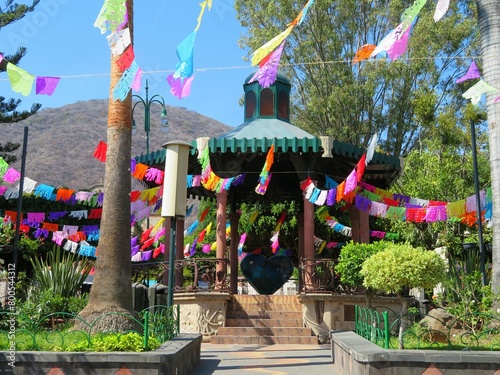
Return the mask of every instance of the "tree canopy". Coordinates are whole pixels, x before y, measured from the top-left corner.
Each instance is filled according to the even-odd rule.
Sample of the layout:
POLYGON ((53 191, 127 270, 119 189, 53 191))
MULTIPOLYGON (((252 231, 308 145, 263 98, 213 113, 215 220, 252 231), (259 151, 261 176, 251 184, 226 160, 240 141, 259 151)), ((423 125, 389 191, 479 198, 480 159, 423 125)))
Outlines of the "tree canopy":
MULTIPOLYGON (((0 95, 0 124, 5 123, 13 123, 18 122, 27 118, 34 114, 41 108, 41 104, 33 104, 30 110, 17 111, 18 106, 22 103, 20 99, 8 99, 0 95)), ((13 0, 6 0, 5 6, 0 8, 0 29, 21 19, 29 12, 33 11, 40 0, 33 0, 32 5, 20 4, 14 3, 13 0)), ((5 55, 2 50, 0 53, 4 58, 0 60, 0 72, 5 72, 7 68, 7 64, 10 63, 17 65, 21 59, 25 55, 27 51, 25 47, 20 47, 17 51, 10 55, 5 55)), ((16 161, 17 157, 11 153, 19 148, 19 144, 9 143, 4 145, 0 144, 0 157, 4 158, 8 163, 12 163, 16 161)))
MULTIPOLYGON (((376 44, 398 25, 401 15, 414 1, 337 1, 317 0, 310 8, 304 22, 287 37, 279 68, 293 81, 295 89, 293 100, 294 120, 297 125, 319 135, 330 135, 341 141, 366 147, 374 133, 381 135, 380 146, 387 153, 405 156, 433 131, 439 117, 444 114, 451 115, 457 124, 463 121, 463 114, 459 109, 466 104, 461 96, 464 87, 457 87, 455 81, 467 68, 472 59, 463 56, 477 56, 478 39, 475 3, 467 0, 452 2, 445 18, 436 23, 433 19, 434 3, 424 6, 410 35, 407 52, 399 59, 394 61, 379 57, 353 64, 352 60, 359 48, 366 44, 376 44)), ((287 28, 287 24, 296 16, 304 4, 289 0, 270 2, 263 0, 235 0, 237 17, 248 32, 239 42, 251 53, 287 28)))

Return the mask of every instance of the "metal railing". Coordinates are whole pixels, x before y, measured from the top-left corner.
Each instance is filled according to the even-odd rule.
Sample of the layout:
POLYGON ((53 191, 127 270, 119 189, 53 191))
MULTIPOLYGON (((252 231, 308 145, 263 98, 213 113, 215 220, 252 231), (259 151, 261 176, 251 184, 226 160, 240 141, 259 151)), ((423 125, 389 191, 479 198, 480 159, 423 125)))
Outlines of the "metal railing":
MULTIPOLYGON (((407 326, 402 335, 403 346, 408 348, 409 344, 417 349, 426 348, 445 350, 471 350, 475 351, 479 350, 500 351, 500 316, 487 313, 478 312, 457 316, 445 315, 442 320, 431 314, 429 314, 422 319, 407 326)), ((398 317, 391 326, 391 332, 395 336, 403 318, 412 323, 412 313, 398 317)))
POLYGON ((38 351, 43 350, 70 351, 103 351, 97 347, 97 342, 112 336, 115 343, 113 351, 118 350, 120 340, 131 340, 125 337, 129 334, 136 334, 142 341, 142 350, 146 351, 150 350, 150 343, 153 339, 160 343, 168 341, 177 336, 180 331, 180 305, 173 306, 169 309, 163 306, 151 306, 139 312, 137 316, 119 312, 109 312, 99 316, 91 322, 87 321, 75 314, 63 312, 55 312, 36 319, 16 313, 0 311, 0 350, 13 350, 12 345, 18 350, 38 351), (99 328, 102 322, 109 320, 122 323, 131 328, 125 331, 112 329, 103 330, 99 328))
MULTIPOLYGON (((178 293, 187 292, 229 292, 229 283, 228 274, 229 260, 225 258, 188 258, 175 261, 175 279, 174 292, 178 293)), ((161 279, 160 275, 164 273, 168 274, 169 270, 169 261, 163 262, 136 264, 132 264, 132 271, 136 274, 141 271, 155 269, 157 272, 156 279, 161 279)))
POLYGON ((300 292, 305 293, 320 293, 343 294, 362 294, 363 292, 362 288, 351 288, 341 283, 339 275, 335 272, 335 267, 338 262, 338 260, 322 258, 302 258, 299 267, 300 267, 301 283, 300 292))
POLYGON ((419 350, 424 349, 447 350, 476 350, 500 351, 500 316, 496 315, 476 312, 476 313, 458 316, 453 316, 443 311, 443 320, 429 314, 423 317, 411 309, 403 314, 396 314, 391 311, 377 311, 377 308, 368 309, 355 306, 355 332, 366 339, 386 349, 410 348, 419 350))
POLYGON ((355 305, 355 332, 359 335, 368 340, 386 349, 389 349, 390 336, 388 312, 386 311, 380 313, 375 310, 365 308, 355 305))
MULTIPOLYGON (((175 261, 175 280, 174 293, 191 292, 230 292, 230 279, 227 277, 230 263, 227 258, 188 258, 175 261)), ((363 288, 352 288, 342 284, 339 275, 335 272, 335 267, 338 261, 336 260, 324 258, 319 259, 315 258, 302 258, 299 265, 300 275, 300 293, 360 294, 364 294, 363 288)), ((136 275, 141 271, 144 276, 146 270, 155 270, 156 274, 152 275, 159 282, 161 282, 161 274, 169 272, 169 262, 158 262, 154 263, 136 263, 132 264, 132 270, 136 275)), ((141 280, 144 284, 149 285, 146 280, 141 280)))

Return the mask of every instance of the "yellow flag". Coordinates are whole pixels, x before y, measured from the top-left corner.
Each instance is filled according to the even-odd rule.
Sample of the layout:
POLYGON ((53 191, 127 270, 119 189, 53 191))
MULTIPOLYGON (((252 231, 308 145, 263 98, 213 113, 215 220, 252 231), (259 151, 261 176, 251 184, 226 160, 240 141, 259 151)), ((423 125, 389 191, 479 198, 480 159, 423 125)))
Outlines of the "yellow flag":
POLYGON ((13 91, 20 93, 25 96, 29 95, 31 91, 35 77, 24 70, 18 67, 11 63, 7 63, 7 72, 11 87, 13 91))
POLYGON ((164 217, 160 219, 153 228, 152 231, 154 233, 156 233, 162 225, 164 223, 165 219, 164 217))
POLYGON ((212 226, 212 222, 211 222, 207 225, 206 230, 206 234, 209 234, 211 230, 212 226))
POLYGON ((290 25, 287 29, 269 41, 258 49, 253 53, 252 61, 251 62, 254 66, 259 64, 259 62, 280 45, 285 38, 290 34, 294 27, 294 25, 290 25))
POLYGON ((256 211, 254 212, 253 212, 249 219, 249 222, 250 224, 254 222, 256 219, 259 213, 260 212, 256 211))
POLYGON ((209 10, 211 10, 212 4, 212 0, 206 0, 199 4, 201 7, 201 11, 198 17, 197 21, 197 25, 194 31, 197 31, 199 28, 201 24, 201 22, 206 6, 208 5, 209 10))

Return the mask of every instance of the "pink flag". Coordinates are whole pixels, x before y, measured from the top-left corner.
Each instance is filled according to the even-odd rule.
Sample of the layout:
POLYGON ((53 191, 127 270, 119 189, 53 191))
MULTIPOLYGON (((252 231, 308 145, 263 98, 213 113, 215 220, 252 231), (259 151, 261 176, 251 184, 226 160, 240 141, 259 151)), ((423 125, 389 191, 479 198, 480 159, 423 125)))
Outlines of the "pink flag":
POLYGON ((401 36, 396 39, 392 46, 391 46, 387 49, 387 53, 389 57, 392 61, 397 59, 406 51, 410 32, 411 28, 411 23, 401 36))
POLYGON ((44 77, 38 76, 36 79, 36 94, 42 95, 46 95, 51 96, 53 93, 59 82, 60 78, 61 77, 44 77))
POLYGON ((191 85, 194 75, 184 79, 180 77, 175 79, 174 74, 170 74, 167 78, 167 81, 171 87, 171 93, 175 96, 180 99, 187 97, 190 93, 191 85))
POLYGON ((472 61, 472 62, 466 74, 462 77, 456 80, 456 84, 458 84, 464 82, 464 81, 473 79, 480 78, 480 73, 476 65, 475 61, 472 61))
POLYGON ((135 92, 139 92, 140 90, 141 83, 142 77, 142 70, 139 66, 139 68, 135 76, 131 87, 135 92))
POLYGON ((281 56, 285 42, 285 39, 274 52, 272 52, 267 60, 259 69, 249 81, 251 83, 258 79, 259 84, 264 88, 268 87, 275 82, 278 68, 280 61, 281 56))

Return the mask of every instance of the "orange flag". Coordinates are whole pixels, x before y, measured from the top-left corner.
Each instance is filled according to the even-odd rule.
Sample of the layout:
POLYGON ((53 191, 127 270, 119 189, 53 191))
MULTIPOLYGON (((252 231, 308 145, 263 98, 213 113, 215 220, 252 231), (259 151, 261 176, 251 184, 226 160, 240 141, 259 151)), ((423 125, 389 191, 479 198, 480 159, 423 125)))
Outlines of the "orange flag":
POLYGON ((366 44, 359 48, 354 57, 352 64, 353 65, 361 61, 369 58, 376 47, 375 45, 370 44, 366 44))

